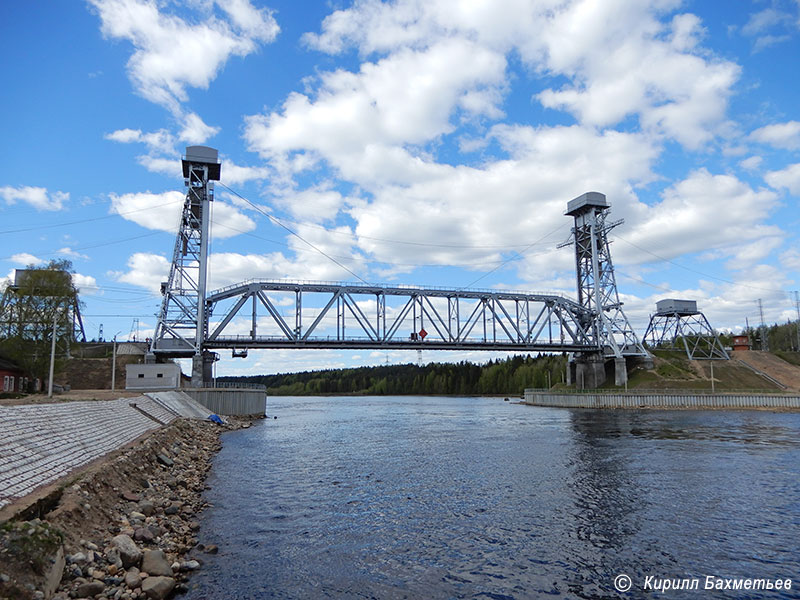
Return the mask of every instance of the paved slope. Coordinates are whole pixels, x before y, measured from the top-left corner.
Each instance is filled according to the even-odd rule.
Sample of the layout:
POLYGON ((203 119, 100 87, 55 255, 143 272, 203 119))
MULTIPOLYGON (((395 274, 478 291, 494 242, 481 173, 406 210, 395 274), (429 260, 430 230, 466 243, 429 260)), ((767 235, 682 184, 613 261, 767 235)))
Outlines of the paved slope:
POLYGON ((743 352, 733 352, 732 359, 745 364, 765 374, 783 384, 787 389, 795 392, 800 391, 800 368, 785 361, 774 355, 767 352, 755 351, 747 351, 743 352))

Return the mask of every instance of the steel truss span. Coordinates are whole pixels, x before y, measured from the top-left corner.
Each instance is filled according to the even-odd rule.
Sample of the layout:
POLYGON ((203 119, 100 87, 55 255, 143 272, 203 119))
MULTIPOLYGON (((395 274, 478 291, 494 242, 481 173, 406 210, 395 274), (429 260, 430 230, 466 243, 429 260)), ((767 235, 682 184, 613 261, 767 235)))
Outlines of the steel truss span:
POLYGON ((573 300, 557 295, 415 287, 399 287, 347 284, 252 280, 210 293, 206 299, 207 331, 203 347, 210 349, 228 348, 241 352, 249 348, 363 348, 400 349, 558 351, 597 351, 600 342, 594 338, 592 313, 573 300), (245 322, 250 332, 240 333, 245 322), (280 303, 273 297, 281 294, 280 303))

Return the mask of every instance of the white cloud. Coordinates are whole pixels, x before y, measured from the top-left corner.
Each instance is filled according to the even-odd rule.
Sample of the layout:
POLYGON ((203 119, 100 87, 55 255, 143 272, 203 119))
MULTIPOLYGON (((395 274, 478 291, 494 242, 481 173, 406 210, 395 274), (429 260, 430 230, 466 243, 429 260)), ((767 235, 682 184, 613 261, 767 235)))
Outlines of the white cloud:
POLYGON ((334 219, 345 203, 345 199, 338 191, 319 189, 309 189, 298 192, 288 192, 276 198, 276 202, 287 209, 295 218, 317 223, 334 219))
MULTIPOLYGON (((784 238, 785 234, 779 227, 762 224, 777 205, 777 193, 764 189, 755 190, 732 175, 714 175, 703 168, 691 173, 687 178, 672 185, 663 192, 661 202, 650 207, 641 203, 633 212, 635 216, 627 226, 628 232, 617 237, 653 252, 660 258, 669 259, 681 255, 712 250, 728 256, 737 257, 740 261, 738 269, 766 256, 758 244, 768 245, 770 250, 777 246, 776 241, 784 238)), ((659 260, 626 244, 615 246, 615 259, 631 263, 659 260)))
POLYGON ((643 128, 674 139, 693 149, 709 141, 724 118, 728 99, 740 70, 734 63, 711 57, 710 53, 699 45, 705 33, 697 16, 690 14, 676 14, 669 23, 660 22, 661 15, 677 7, 678 3, 670 0, 661 1, 617 0, 605 2, 555 0, 536 4, 519 0, 500 0, 492 3, 476 4, 447 0, 432 2, 402 0, 389 4, 366 0, 349 9, 334 12, 324 20, 321 34, 307 34, 305 40, 312 46, 329 53, 340 53, 353 44, 364 54, 394 52, 403 47, 425 48, 442 39, 459 38, 473 40, 483 47, 504 54, 516 50, 534 71, 567 78, 567 83, 558 89, 546 89, 536 96, 547 107, 569 111, 585 124, 610 127, 631 115, 637 115, 643 128))
MULTIPOLYGON (((150 193, 110 194, 111 212, 119 215, 128 220, 150 229, 176 233, 184 201, 184 195, 176 191, 169 191, 160 194, 150 193)), ((212 236, 219 238, 229 238, 255 229, 256 225, 254 221, 229 204, 216 200, 212 205, 212 236)))
POLYGON ((161 129, 153 132, 143 132, 138 129, 126 128, 105 134, 104 138, 108 140, 120 143, 144 143, 147 147, 150 153, 172 155, 176 154, 175 146, 177 141, 172 133, 165 129, 161 129))
POLYGON ((0 188, 0 196, 5 200, 7 204, 12 205, 19 201, 25 202, 33 206, 38 210, 52 211, 56 211, 60 210, 64 207, 64 203, 69 199, 69 193, 59 191, 53 192, 48 192, 47 188, 29 186, 17 187, 5 186, 0 188))
POLYGON ((800 163, 795 163, 781 170, 771 171, 765 174, 764 179, 770 186, 776 189, 785 188, 789 190, 792 195, 800 196, 800 163))
POLYGON ((794 19, 790 13, 772 6, 750 15, 748 21, 741 29, 742 34, 748 37, 755 38, 753 52, 757 53, 767 48, 791 39, 790 33, 793 28, 794 19))
POLYGON ((117 130, 111 133, 104 135, 105 139, 122 143, 129 143, 137 141, 140 141, 142 134, 141 130, 137 129, 124 128, 126 129, 117 130))
POLYGON ((132 255, 126 263, 130 271, 123 273, 111 273, 110 275, 118 281, 147 289, 152 292, 160 294, 160 290, 161 282, 166 281, 169 275, 170 263, 167 259, 160 255, 140 252, 132 255))
POLYGON ((780 256, 780 260, 781 264, 785 269, 800 272, 800 250, 793 248, 783 252, 780 256))
POLYGON ((235 185, 245 183, 249 181, 266 179, 270 173, 268 167, 254 167, 238 165, 223 156, 222 162, 221 177, 222 182, 229 185, 235 185))
POLYGON ((193 22, 161 11, 159 4, 151 0, 89 0, 96 10, 101 20, 101 30, 105 37, 129 40, 135 49, 127 64, 129 76, 139 94, 151 101, 165 107, 178 117, 182 114, 181 104, 187 100, 186 87, 207 88, 231 56, 246 56, 257 50, 259 42, 272 42, 280 29, 271 14, 266 9, 257 9, 245 0, 218 2, 227 18, 221 18, 213 12, 214 3, 204 3, 207 13, 202 20, 193 22))
POLYGON ((401 180, 414 174, 424 177, 424 169, 399 146, 406 144, 421 144, 453 130, 450 118, 459 103, 467 103, 472 110, 496 115, 497 107, 491 105, 491 98, 500 99, 495 90, 504 84, 506 62, 503 56, 467 40, 448 39, 420 51, 405 49, 375 63, 365 62, 357 73, 340 70, 320 74, 321 85, 314 99, 299 93, 292 93, 284 104, 281 112, 247 117, 245 135, 251 149, 255 150, 285 172, 290 172, 291 153, 297 152, 320 156, 341 170, 346 178, 358 178, 358 172, 367 171, 378 162, 390 161, 379 173, 391 180, 401 180), (469 93, 491 90, 481 103, 470 99, 469 93), (405 163, 400 173, 392 174, 397 165, 392 163, 405 163))
POLYGON ((74 258, 89 259, 89 256, 78 252, 68 247, 64 247, 56 251, 57 255, 58 254, 74 257, 74 258))
POLYGON ((800 122, 796 121, 789 121, 789 122, 770 125, 755 130, 750 134, 750 138, 761 143, 770 145, 777 148, 793 150, 800 149, 800 122))
POLYGON ((220 128, 207 125, 196 113, 190 113, 184 117, 184 126, 179 135, 179 139, 190 144, 203 144, 210 138, 214 136, 219 132, 220 128))
POLYGON ((743 169, 750 171, 754 171, 758 169, 761 165, 763 161, 763 158, 759 156, 751 156, 739 162, 739 166, 743 169))
POLYGON ((11 262, 19 265, 23 267, 26 267, 30 265, 40 265, 45 263, 46 261, 33 255, 29 253, 18 253, 13 255, 10 259, 11 262))
POLYGON ((96 294, 99 290, 96 279, 95 277, 78 273, 72 273, 72 279, 73 285, 78 289, 79 293, 86 295, 96 294))

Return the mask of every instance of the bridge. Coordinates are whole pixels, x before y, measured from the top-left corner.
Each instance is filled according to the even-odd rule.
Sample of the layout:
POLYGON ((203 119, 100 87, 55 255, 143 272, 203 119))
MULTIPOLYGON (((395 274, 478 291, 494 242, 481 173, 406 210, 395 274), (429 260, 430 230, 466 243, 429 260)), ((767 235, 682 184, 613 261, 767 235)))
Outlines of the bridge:
POLYGON ((230 349, 234 356, 245 356, 251 348, 287 348, 489 350, 569 352, 571 356, 569 378, 582 386, 595 387, 605 381, 605 362, 613 360, 617 385, 627 382, 626 361, 648 359, 648 355, 622 310, 606 234, 623 221, 605 223, 610 206, 602 193, 588 192, 568 202, 566 215, 575 219, 569 244, 574 245, 577 282, 577 301, 557 294, 372 284, 252 280, 212 291, 207 290, 207 266, 211 203, 214 199, 214 182, 220 180, 221 170, 217 149, 190 145, 181 161, 187 191, 167 282, 161 283, 162 301, 149 359, 193 358, 192 385, 199 386, 211 379, 211 366, 217 357, 214 350, 230 349))

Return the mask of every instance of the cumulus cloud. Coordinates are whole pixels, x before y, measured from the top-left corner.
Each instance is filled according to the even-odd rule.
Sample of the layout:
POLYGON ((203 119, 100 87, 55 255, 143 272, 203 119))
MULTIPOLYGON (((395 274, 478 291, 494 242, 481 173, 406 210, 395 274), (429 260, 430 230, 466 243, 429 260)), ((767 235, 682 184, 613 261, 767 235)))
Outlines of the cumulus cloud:
POLYGON ((778 148, 792 150, 800 149, 800 122, 796 121, 788 121, 790 122, 768 125, 755 130, 750 134, 750 138, 757 142, 769 145, 778 148))
POLYGON ((552 251, 556 236, 566 237, 570 221, 562 216, 566 201, 588 190, 604 191, 614 202, 616 215, 644 220, 646 211, 633 190, 658 179, 652 168, 667 140, 673 139, 693 150, 712 140, 724 123, 728 98, 739 73, 738 65, 715 57, 701 45, 706 32, 695 14, 674 14, 676 2, 551 2, 546 6, 515 0, 483 5, 444 0, 433 2, 402 0, 391 3, 366 0, 327 16, 320 31, 303 37, 308 46, 335 55, 355 47, 362 58, 359 69, 323 71, 309 81, 306 93, 291 93, 279 109, 245 118, 245 139, 276 171, 290 190, 307 185, 293 196, 312 200, 287 207, 297 218, 313 220, 342 209, 354 219, 358 250, 381 264, 375 273, 388 275, 413 269, 415 265, 457 265, 484 271, 508 260, 522 277, 562 283, 560 270, 571 267, 570 255, 552 251), (543 105, 572 114, 579 122, 573 126, 534 127, 505 124, 504 99, 512 84, 507 71, 507 57, 515 52, 542 82, 565 81, 559 88, 547 87, 535 96, 543 105), (502 152, 474 165, 440 162, 437 145, 466 126, 474 129, 462 151, 498 146, 502 152), (316 184, 309 185, 306 175, 324 171, 325 166, 366 193, 349 206, 339 194, 314 195, 316 184), (514 246, 526 250, 522 258, 509 250, 514 246), (301 212, 307 204, 321 209, 301 212))
MULTIPOLYGON (((458 102, 464 102, 474 112, 494 113, 495 109, 488 100, 481 103, 468 101, 471 92, 496 88, 504 83, 506 62, 504 56, 464 39, 447 39, 420 51, 405 49, 375 63, 365 61, 357 73, 341 70, 320 74, 320 86, 314 98, 298 93, 291 94, 279 112, 251 116, 246 119, 245 137, 251 148, 288 172, 293 171, 290 160, 293 152, 318 156, 334 164, 346 178, 359 179, 359 172, 370 172, 384 162, 389 163, 374 176, 393 180, 424 176, 424 167, 401 149, 402 144, 421 144, 455 129, 449 120, 458 102), (393 173, 399 165, 401 172, 393 173)), ((313 161, 300 166, 313 166, 313 161)))
POLYGON ((207 88, 231 56, 246 56, 256 51, 260 43, 274 40, 280 29, 268 9, 255 9, 247 0, 237 0, 202 4, 208 11, 202 20, 192 22, 176 15, 163 12, 161 6, 153 0, 89 0, 100 18, 102 34, 108 38, 128 40, 133 46, 134 50, 127 64, 129 76, 137 92, 150 101, 165 107, 177 116, 183 114, 181 104, 188 99, 186 87, 207 88), (218 5, 224 16, 213 10, 214 5, 218 5))
POLYGON ((179 135, 179 139, 190 144, 202 144, 219 132, 219 128, 207 125, 196 113, 190 113, 184 117, 184 126, 179 135))
POLYGON ((54 192, 50 192, 45 188, 41 187, 25 186, 19 187, 5 186, 0 188, 0 196, 5 200, 8 205, 13 205, 19 202, 24 202, 29 204, 38 210, 43 211, 57 211, 64 208, 64 204, 69 198, 69 193, 58 191, 54 192))
POLYGON ((764 177, 765 181, 772 187, 776 189, 786 188, 790 193, 796 196, 800 196, 800 163, 794 163, 781 170, 767 172, 764 177))
POLYGON ((634 246, 617 245, 615 258, 628 262, 653 262, 662 259, 671 259, 679 255, 714 250, 737 258, 739 268, 761 259, 784 239, 785 234, 779 227, 762 224, 777 206, 777 193, 766 189, 754 190, 748 185, 732 175, 716 175, 703 168, 665 189, 660 202, 652 206, 640 204, 632 212, 635 220, 627 233, 621 233, 617 236, 629 242, 634 246), (651 248, 656 255, 641 253, 640 247, 651 248))
POLYGON ((519 0, 505 0, 483 5, 444 0, 433 2, 402 0, 389 4, 366 0, 349 9, 336 11, 325 19, 320 34, 306 34, 305 41, 314 48, 337 54, 353 44, 363 53, 390 53, 405 47, 423 47, 440 38, 464 37, 504 55, 514 50, 536 71, 568 79, 560 89, 547 88, 535 96, 546 107, 569 111, 583 123, 602 126, 615 125, 630 115, 638 116, 643 127, 676 140, 693 149, 711 140, 714 128, 723 120, 728 98, 740 72, 736 64, 712 57, 700 44, 705 32, 697 15, 677 14, 667 24, 660 20, 662 13, 675 7, 675 2, 645 2, 621 0, 616 2, 556 1, 535 5, 519 0))
POLYGON ((18 253, 11 256, 10 261, 23 267, 31 265, 40 265, 45 263, 46 261, 29 253, 18 253))
MULTIPOLYGON (((158 194, 147 192, 118 195, 110 194, 111 205, 110 210, 128 220, 150 229, 176 233, 184 201, 184 195, 177 191, 170 191, 158 194)), ((219 238, 227 238, 251 231, 256 227, 255 222, 231 205, 220 201, 216 201, 211 204, 212 208, 212 217, 211 221, 212 235, 219 238)))
POLYGON ((95 294, 99 291, 99 288, 95 277, 78 273, 72 273, 72 281, 75 287, 78 289, 79 293, 88 295, 95 294))
POLYGON ((121 143, 141 143, 145 144, 151 154, 161 154, 174 155, 177 141, 174 135, 164 128, 153 132, 143 132, 137 129, 124 128, 104 135, 105 139, 121 143))
POLYGON ((161 282, 166 281, 168 277, 170 268, 170 262, 165 257, 156 254, 139 252, 141 253, 135 253, 127 260, 128 271, 119 273, 109 273, 118 281, 144 288, 154 293, 160 294, 160 290, 161 282))

